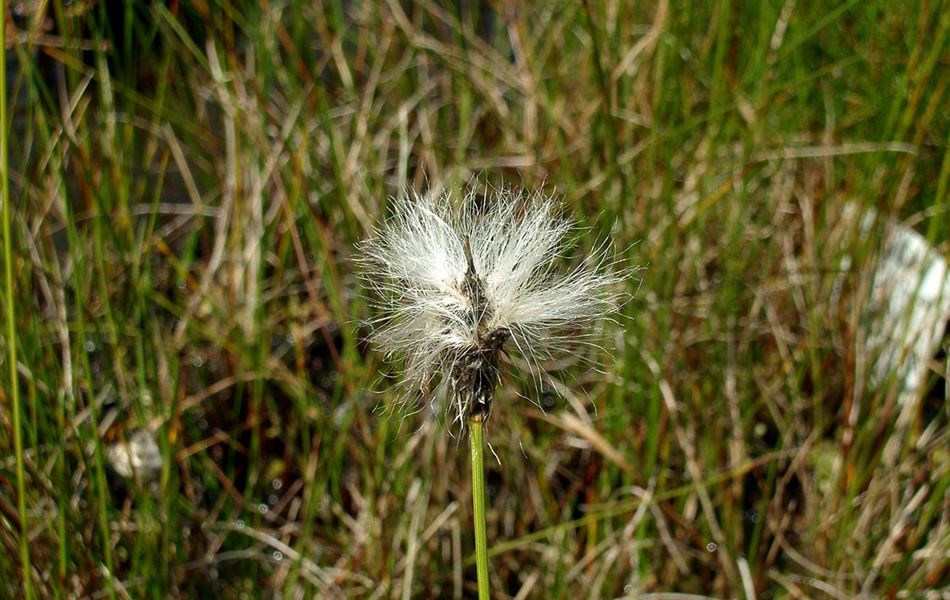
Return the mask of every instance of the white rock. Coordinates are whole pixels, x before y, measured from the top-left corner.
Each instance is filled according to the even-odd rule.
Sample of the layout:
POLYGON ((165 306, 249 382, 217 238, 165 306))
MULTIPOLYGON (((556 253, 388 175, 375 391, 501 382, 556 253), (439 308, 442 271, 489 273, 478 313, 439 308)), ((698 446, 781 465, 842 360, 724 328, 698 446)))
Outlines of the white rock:
POLYGON ((130 479, 134 477, 140 480, 150 480, 157 477, 163 465, 163 459, 159 448, 151 431, 145 430, 138 430, 133 433, 126 442, 118 442, 109 447, 107 455, 108 460, 113 469, 121 476, 130 479))
MULTIPOLYGON (((928 363, 935 355, 943 338, 946 323, 950 317, 950 271, 946 260, 916 231, 897 222, 887 223, 884 251, 873 275, 871 296, 865 320, 865 345, 871 361, 869 381, 873 388, 885 384, 890 374, 896 374, 898 400, 899 404, 916 403, 926 383, 928 363)), ((874 217, 868 212, 862 222, 862 230, 867 230, 874 217)))

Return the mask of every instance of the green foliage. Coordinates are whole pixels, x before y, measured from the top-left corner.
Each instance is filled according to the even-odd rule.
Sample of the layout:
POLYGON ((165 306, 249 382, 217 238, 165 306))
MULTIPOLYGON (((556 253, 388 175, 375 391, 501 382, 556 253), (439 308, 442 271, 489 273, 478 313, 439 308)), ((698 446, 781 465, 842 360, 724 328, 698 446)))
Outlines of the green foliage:
MULTIPOLYGON (((476 593, 467 454, 445 424, 427 413, 390 415, 387 368, 364 342, 360 321, 370 315, 353 274, 352 250, 402 190, 466 186, 472 179, 553 188, 593 232, 610 232, 627 262, 644 266, 603 374, 577 363, 559 365, 567 385, 507 380, 485 434, 494 454, 486 465, 491 586, 497 597, 580 598, 672 592, 765 598, 840 595, 915 597, 948 589, 948 410, 940 379, 909 423, 899 423, 894 391, 866 387, 855 347, 879 236, 857 239, 843 211, 848 201, 909 222, 948 255, 950 8, 946 2, 594 2, 480 3, 428 2, 51 2, 9 12, 8 83, 14 286, 1 300, 15 310, 31 581, 39 597, 428 597, 468 597, 476 593), (157 473, 121 477, 109 457, 139 430, 152 431, 163 461, 157 473)), ((6 341, 0 438, 0 597, 22 594, 17 479, 6 341)))

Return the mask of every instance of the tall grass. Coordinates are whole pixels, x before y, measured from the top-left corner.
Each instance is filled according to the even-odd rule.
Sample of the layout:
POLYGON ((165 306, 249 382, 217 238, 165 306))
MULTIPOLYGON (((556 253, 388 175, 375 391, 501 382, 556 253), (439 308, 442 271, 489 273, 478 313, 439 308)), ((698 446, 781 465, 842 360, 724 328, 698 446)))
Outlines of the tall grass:
POLYGON ((843 215, 849 202, 910 224, 948 256, 950 6, 945 2, 882 2, 550 3, 68 2, 52 0, 6 12, 10 159, 9 278, 3 292, 5 373, 0 443, 0 596, 25 595, 29 581, 39 597, 471 597, 476 591, 466 454, 438 419, 424 413, 391 420, 376 410, 390 400, 385 371, 357 325, 368 311, 354 281, 351 250, 401 190, 462 186, 474 176, 555 189, 587 226, 612 233, 633 264, 647 265, 605 375, 569 362, 569 386, 508 381, 496 402, 486 474, 488 538, 506 541, 491 548, 491 590, 496 597, 606 598, 672 591, 718 597, 924 597, 948 593, 950 463, 944 362, 932 365, 931 384, 908 422, 899 422, 895 386, 868 387, 859 340, 881 229, 862 237, 843 215), (107 458, 142 429, 153 433, 163 462, 155 476, 121 477, 107 458))
MULTIPOLYGON (((18 378, 18 368, 16 327, 15 286, 13 276, 13 258, 11 197, 9 183, 10 178, 7 134, 8 124, 7 98, 5 92, 0 98, 0 180, 0 193, 2 230, 4 284, 4 332, 6 359, 9 377, 4 387, 9 393, 8 405, 10 409, 16 479, 17 513, 12 521, 19 543, 21 570, 29 572, 31 563, 28 537, 29 525, 26 509, 26 498, 22 420, 18 378)), ((0 58, 0 90, 6 90, 6 51, 0 58)), ((32 581, 24 577, 23 586, 24 596, 29 600, 33 595, 32 581)), ((0 32, 0 47, 6 48, 5 26, 0 32)), ((6 14, 6 1, 0 4, 1 13, 6 14)))

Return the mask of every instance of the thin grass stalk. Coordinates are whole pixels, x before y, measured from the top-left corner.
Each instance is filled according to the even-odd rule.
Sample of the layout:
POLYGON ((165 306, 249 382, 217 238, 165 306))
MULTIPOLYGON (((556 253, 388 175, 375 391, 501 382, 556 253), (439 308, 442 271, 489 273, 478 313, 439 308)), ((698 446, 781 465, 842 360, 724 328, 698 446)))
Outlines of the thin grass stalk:
MULTIPOLYGON (((2 216, 4 267, 5 320, 6 329, 7 361, 9 369, 9 394, 11 403, 12 421, 16 467, 17 503, 20 523, 19 544, 21 559, 24 596, 27 600, 31 600, 33 596, 30 574, 31 570, 30 552, 28 541, 28 520, 26 508, 25 476, 17 366, 16 322, 14 286, 12 264, 12 252, 11 227, 12 215, 10 204, 8 145, 7 134, 8 128, 6 66, 6 38, 5 26, 0 28, 0 49, 5 49, 0 54, 0 171, 2 171, 2 216)), ((6 0, 0 0, 0 15, 6 15, 6 0)))
POLYGON ((476 564, 478 591, 479 600, 488 600, 490 596, 489 586, 487 537, 486 529, 483 436, 483 429, 484 421, 479 415, 468 420, 472 463, 472 481, 474 516, 474 524, 476 551, 476 564))

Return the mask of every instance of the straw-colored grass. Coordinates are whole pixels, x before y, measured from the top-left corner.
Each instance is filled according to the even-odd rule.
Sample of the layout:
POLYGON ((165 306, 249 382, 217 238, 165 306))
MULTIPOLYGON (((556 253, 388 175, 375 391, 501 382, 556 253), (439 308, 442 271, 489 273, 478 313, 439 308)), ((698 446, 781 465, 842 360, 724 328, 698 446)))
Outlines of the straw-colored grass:
POLYGON ((940 597, 949 593, 950 463, 944 357, 933 363, 929 386, 910 420, 898 422, 895 386, 869 387, 859 342, 880 230, 863 238, 843 215, 847 202, 911 224, 947 256, 950 161, 950 6, 945 2, 535 2, 50 2, 11 2, 7 16, 12 292, 4 287, 3 304, 14 309, 23 452, 15 453, 10 333, 4 328, 0 449, 0 598, 23 594, 25 575, 38 597, 459 598, 476 594, 467 451, 436 415, 386 415, 389 373, 357 324, 372 315, 355 279, 352 252, 399 191, 464 187, 471 178, 552 189, 599 239, 608 233, 643 272, 602 374, 571 358, 554 366, 566 384, 508 379, 500 389, 486 433, 486 489, 491 588, 494 598, 656 598, 665 591, 713 597, 940 597), (109 461, 140 430, 153 432, 162 466, 123 478, 109 461), (22 464, 26 496, 17 493, 18 464, 22 464))

